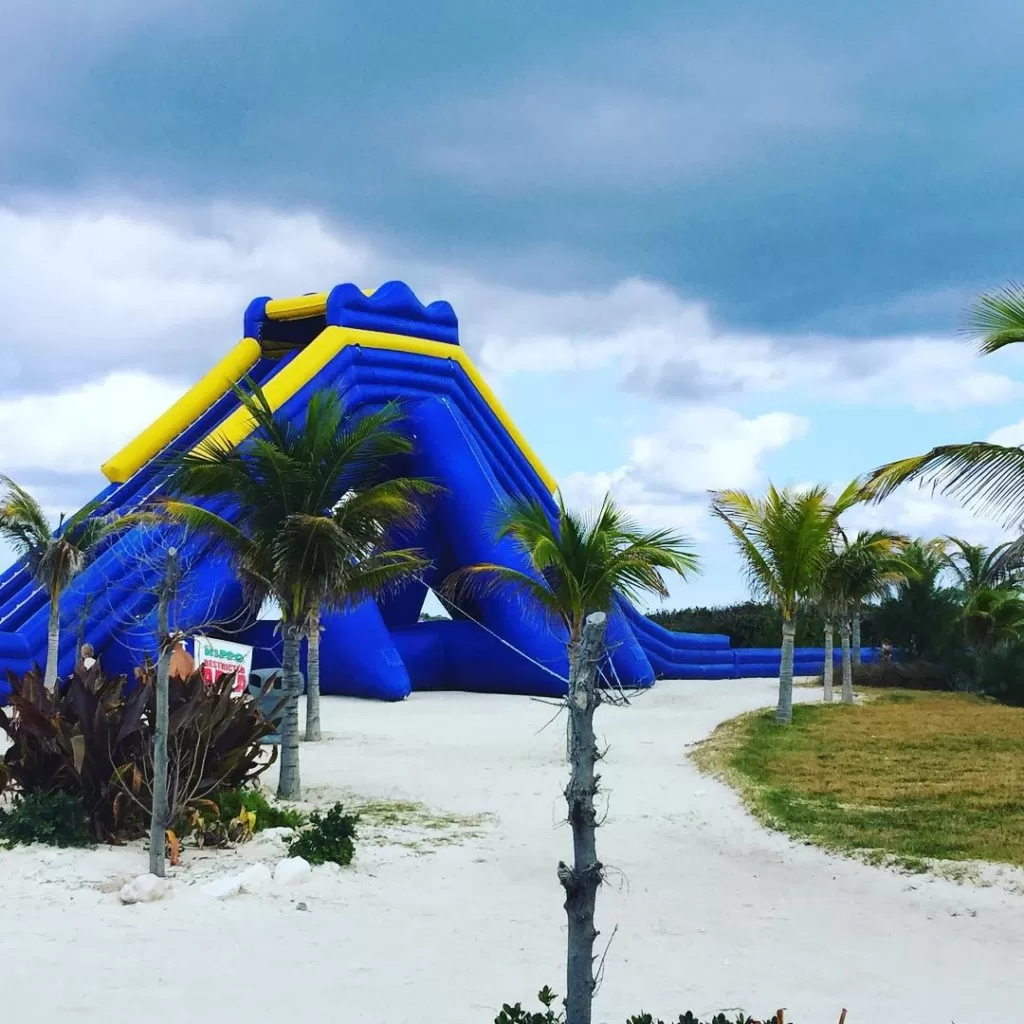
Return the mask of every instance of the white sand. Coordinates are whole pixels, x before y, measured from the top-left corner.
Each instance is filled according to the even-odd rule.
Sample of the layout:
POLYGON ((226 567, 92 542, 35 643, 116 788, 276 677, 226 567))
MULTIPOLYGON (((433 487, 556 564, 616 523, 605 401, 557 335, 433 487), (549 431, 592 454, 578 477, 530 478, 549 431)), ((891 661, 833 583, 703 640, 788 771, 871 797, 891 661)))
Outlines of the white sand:
MULTIPOLYGON (((323 707, 330 742, 301 749, 307 794, 321 801, 352 790, 366 797, 423 801, 436 811, 499 816, 471 838, 424 853, 396 845, 362 845, 353 869, 316 871, 304 886, 216 901, 202 894, 200 883, 256 860, 280 857, 281 841, 259 840, 231 853, 188 853, 167 901, 125 908, 116 898, 116 885, 146 868, 140 849, 71 852, 24 849, 0 854, 0 1018, 113 1024, 142 1020, 148 996, 157 995, 177 1011, 219 1021, 350 1021, 362 1024, 490 1024, 502 1000, 528 1000, 544 982, 563 992, 564 918, 554 864, 570 850, 562 809, 564 732, 560 721, 543 731, 552 709, 524 698, 423 693, 398 706, 330 698, 323 707)), ((830 1024, 848 1006, 850 1024, 966 1024, 1006 1019, 1020 1007, 1019 971, 1024 951, 1024 897, 997 886, 978 888, 939 879, 904 876, 829 856, 761 829, 727 788, 696 773, 686 747, 738 712, 774 701, 774 681, 661 683, 629 709, 602 708, 598 722, 611 747, 604 771, 609 807, 598 847, 614 875, 599 897, 599 925, 606 939, 617 925, 595 1019, 617 1024, 642 1007, 671 1018, 689 1007, 702 1014, 731 1006, 762 1012, 783 1004, 796 1024, 830 1024)))

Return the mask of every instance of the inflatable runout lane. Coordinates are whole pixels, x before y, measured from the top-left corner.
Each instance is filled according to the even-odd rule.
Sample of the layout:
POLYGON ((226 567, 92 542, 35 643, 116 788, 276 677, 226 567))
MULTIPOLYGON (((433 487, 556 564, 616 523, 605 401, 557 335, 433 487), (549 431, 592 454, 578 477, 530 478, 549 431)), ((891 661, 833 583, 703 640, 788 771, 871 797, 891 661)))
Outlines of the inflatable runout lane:
MULTIPOLYGON (((555 513, 555 483, 459 344, 457 317, 446 301, 423 305, 405 283, 394 281, 368 293, 351 284, 291 299, 255 298, 244 314, 244 338, 196 385, 101 468, 108 481, 96 514, 125 513, 139 507, 166 485, 166 456, 193 448, 212 435, 236 445, 247 439, 253 424, 231 388, 247 375, 258 382, 279 417, 302 422, 310 396, 327 387, 343 392, 353 415, 399 399, 416 446, 404 471, 433 479, 445 489, 410 543, 425 550, 433 566, 424 577, 391 598, 324 616, 321 646, 322 692, 398 701, 415 689, 452 689, 544 695, 563 694, 567 672, 564 634, 509 594, 482 597, 450 622, 418 622, 427 590, 459 567, 486 560, 525 569, 523 557, 509 541, 497 542, 487 525, 496 503, 513 495, 537 498, 555 513)), ((176 623, 254 645, 254 669, 279 665, 280 641, 270 622, 247 620, 243 595, 229 568, 208 540, 172 527, 137 527, 112 538, 63 595, 59 673, 71 672, 79 635, 93 643, 107 672, 128 672, 155 648, 156 600, 164 550, 172 543, 179 548, 183 574, 175 610, 176 623)), ((660 627, 624 601, 610 619, 611 662, 605 675, 625 686, 646 687, 657 678, 725 678, 777 673, 778 651, 736 652, 725 636, 674 633, 660 627)), ((21 671, 46 659, 47 599, 21 563, 0 575, 0 670, 21 671)), ((230 518, 230 507, 215 507, 230 518)))

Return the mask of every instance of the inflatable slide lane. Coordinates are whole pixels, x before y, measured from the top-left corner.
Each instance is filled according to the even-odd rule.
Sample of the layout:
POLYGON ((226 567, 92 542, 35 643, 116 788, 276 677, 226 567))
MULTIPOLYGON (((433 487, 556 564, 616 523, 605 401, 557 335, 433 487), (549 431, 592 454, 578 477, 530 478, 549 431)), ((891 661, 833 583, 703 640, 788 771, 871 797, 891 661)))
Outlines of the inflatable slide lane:
MULTIPOLYGON (((508 594, 479 598, 448 621, 419 622, 426 591, 460 566, 486 561, 524 568, 522 556, 509 542, 497 542, 487 525, 496 503, 510 496, 531 496, 555 511, 555 483, 458 342, 458 321, 448 302, 421 303, 405 283, 395 281, 368 293, 351 284, 291 299, 255 298, 244 314, 243 337, 197 384, 101 468, 107 479, 96 514, 125 513, 141 507, 166 486, 168 455, 191 449, 212 435, 237 445, 248 439, 254 425, 231 387, 246 376, 258 382, 277 414, 301 422, 311 395, 325 387, 343 392, 353 415, 399 399, 416 449, 405 470, 441 483, 444 495, 432 503, 426 524, 408 541, 425 550, 433 566, 425 576, 394 597, 325 616, 321 647, 322 691, 397 701, 414 689, 452 689, 549 695, 566 691, 565 635, 508 594)), ((271 622, 252 621, 230 568, 207 539, 169 527, 138 526, 110 540, 63 596, 59 672, 71 672, 79 637, 93 643, 107 671, 128 672, 155 648, 156 598, 166 547, 179 548, 183 576, 174 611, 176 625, 253 644, 255 669, 279 665, 280 641, 271 622)), ((609 679, 631 687, 647 687, 658 677, 729 678, 741 673, 727 637, 670 633, 623 601, 611 619, 609 679)), ((46 658, 47 598, 22 564, 15 564, 0 577, 0 667, 20 671, 46 658)), ((211 506, 230 518, 230 507, 211 506)))

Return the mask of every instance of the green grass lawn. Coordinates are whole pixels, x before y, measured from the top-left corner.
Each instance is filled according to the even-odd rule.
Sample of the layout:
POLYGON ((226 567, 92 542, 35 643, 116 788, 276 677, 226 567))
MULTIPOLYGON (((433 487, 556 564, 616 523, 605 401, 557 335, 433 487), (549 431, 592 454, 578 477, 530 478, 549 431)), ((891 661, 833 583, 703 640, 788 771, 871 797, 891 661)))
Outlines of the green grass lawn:
POLYGON ((961 694, 887 691, 859 705, 796 705, 791 728, 777 726, 770 711, 758 712, 724 723, 693 755, 699 766, 722 776, 738 788, 753 813, 765 823, 791 835, 837 851, 862 854, 875 861, 889 856, 908 869, 924 869, 923 859, 980 860, 1024 865, 1024 710, 961 694))

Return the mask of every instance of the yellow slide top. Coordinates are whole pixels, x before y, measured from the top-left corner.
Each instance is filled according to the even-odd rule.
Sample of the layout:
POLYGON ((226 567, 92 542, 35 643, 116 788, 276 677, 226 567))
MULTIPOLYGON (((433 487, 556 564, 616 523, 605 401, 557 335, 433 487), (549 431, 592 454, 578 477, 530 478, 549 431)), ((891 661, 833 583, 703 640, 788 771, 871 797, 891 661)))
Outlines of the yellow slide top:
MULTIPOLYGON (((461 347, 445 343, 392 334, 345 327, 332 326, 327 328, 264 386, 262 390, 271 408, 278 409, 342 351, 346 347, 351 345, 416 354, 457 362, 552 494, 557 490, 556 482, 516 426, 498 398, 461 347)), ((254 427, 254 420, 246 408, 238 408, 194 449, 198 454, 206 442, 215 439, 218 443, 236 446, 248 437, 254 427)))
POLYGON ((252 338, 244 338, 202 378, 146 429, 101 466, 101 472, 113 483, 124 483, 141 467, 161 451, 185 429, 203 414, 255 365, 261 354, 260 343, 252 338))

